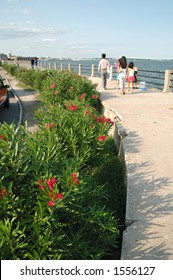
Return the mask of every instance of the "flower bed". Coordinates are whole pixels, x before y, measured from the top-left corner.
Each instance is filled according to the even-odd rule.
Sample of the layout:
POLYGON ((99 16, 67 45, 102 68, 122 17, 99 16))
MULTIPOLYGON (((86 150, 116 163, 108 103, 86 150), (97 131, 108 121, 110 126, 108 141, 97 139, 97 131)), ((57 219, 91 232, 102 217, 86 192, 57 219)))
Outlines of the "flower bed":
MULTIPOLYGON (((39 86, 42 106, 36 113, 38 128, 34 133, 29 132, 25 126, 21 126, 16 134, 14 124, 10 125, 4 124, 0 126, 0 156, 1 160, 0 171, 0 253, 1 259, 97 259, 104 258, 113 252, 117 246, 119 235, 119 226, 125 206, 125 191, 123 179, 123 164, 117 157, 116 147, 112 138, 108 136, 109 129, 113 125, 112 121, 99 114, 96 109, 99 95, 94 86, 88 79, 79 76, 72 72, 47 71, 43 72, 32 70, 33 84, 36 79, 39 86)), ((27 71, 23 69, 26 79, 27 71)))

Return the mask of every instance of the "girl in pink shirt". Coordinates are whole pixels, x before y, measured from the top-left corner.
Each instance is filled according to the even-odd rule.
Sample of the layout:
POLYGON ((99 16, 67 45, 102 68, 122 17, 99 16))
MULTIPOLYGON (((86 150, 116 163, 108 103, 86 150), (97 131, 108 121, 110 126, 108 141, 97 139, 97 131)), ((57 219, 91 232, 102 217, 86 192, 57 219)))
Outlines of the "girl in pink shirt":
POLYGON ((134 63, 132 62, 130 62, 128 66, 127 73, 128 90, 129 93, 132 93, 133 85, 135 79, 134 74, 135 70, 134 67, 134 63))

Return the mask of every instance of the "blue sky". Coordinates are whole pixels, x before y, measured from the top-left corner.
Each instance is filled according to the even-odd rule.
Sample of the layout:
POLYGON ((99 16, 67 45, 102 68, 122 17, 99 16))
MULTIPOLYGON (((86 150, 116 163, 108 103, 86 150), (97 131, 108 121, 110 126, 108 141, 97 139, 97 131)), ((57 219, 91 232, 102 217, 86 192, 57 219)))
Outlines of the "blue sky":
POLYGON ((11 0, 0 0, 0 9, 1 13, 0 20, 0 53, 28 56, 39 56, 64 58, 91 58, 100 57, 104 51, 108 57, 118 58, 123 55, 132 58, 173 59, 173 38, 172 34, 173 24, 173 1, 171 0, 109 0, 11 0))

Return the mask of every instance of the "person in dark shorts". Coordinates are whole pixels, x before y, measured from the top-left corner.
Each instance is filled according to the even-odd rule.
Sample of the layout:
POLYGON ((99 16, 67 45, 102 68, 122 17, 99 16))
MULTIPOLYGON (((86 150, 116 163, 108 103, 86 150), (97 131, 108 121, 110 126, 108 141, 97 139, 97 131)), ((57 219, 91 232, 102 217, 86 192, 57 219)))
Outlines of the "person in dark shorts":
POLYGON ((138 76, 138 71, 139 71, 137 67, 134 66, 134 79, 133 88, 136 89, 138 88, 137 82, 138 76))
POLYGON ((31 59, 31 68, 34 68, 34 59, 31 59))

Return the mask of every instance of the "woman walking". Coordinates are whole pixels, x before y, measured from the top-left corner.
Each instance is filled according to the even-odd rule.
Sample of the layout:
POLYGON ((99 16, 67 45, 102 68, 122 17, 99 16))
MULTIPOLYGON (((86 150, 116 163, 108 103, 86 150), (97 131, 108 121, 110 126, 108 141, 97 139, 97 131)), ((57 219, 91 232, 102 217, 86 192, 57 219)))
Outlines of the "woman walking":
POLYGON ((119 60, 120 67, 119 68, 119 86, 121 90, 121 93, 122 95, 125 94, 125 83, 127 72, 127 61, 125 56, 122 56, 119 60))

